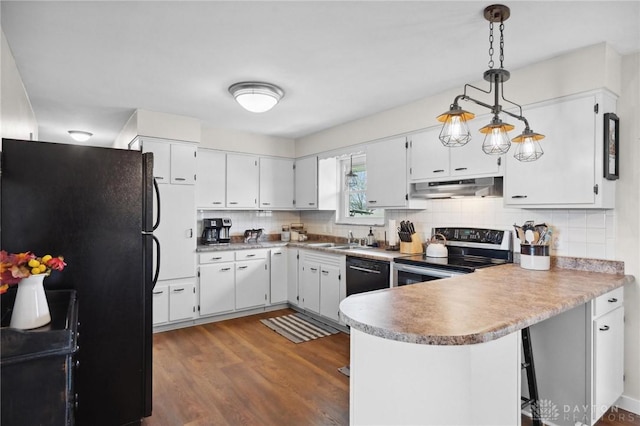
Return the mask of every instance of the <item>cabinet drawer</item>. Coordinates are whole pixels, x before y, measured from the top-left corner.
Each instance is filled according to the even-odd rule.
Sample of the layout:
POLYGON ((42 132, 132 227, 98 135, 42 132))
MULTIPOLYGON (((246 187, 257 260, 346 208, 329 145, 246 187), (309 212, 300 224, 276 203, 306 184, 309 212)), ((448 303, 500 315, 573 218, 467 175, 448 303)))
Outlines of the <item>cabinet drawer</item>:
POLYGON ((230 251, 228 252, 224 252, 212 251, 214 252, 200 253, 199 256, 199 264, 202 264, 234 261, 234 252, 230 251))
POLYGON ((593 315, 594 318, 602 315, 613 310, 614 309, 623 305, 624 289, 623 287, 620 287, 607 293, 602 295, 595 299, 593 315))
POLYGON ((240 250, 236 252, 236 260, 239 261, 245 260, 262 259, 267 259, 267 249, 256 249, 254 250, 240 250))

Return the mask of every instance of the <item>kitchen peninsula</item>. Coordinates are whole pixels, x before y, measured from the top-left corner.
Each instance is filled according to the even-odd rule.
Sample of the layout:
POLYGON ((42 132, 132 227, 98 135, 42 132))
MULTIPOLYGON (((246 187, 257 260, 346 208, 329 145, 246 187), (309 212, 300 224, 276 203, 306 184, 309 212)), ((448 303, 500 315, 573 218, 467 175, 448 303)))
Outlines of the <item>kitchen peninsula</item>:
MULTIPOLYGON (((555 266, 549 271, 530 271, 513 264, 483 269, 474 273, 443 280, 350 296, 340 304, 341 317, 351 328, 350 420, 352 424, 428 424, 437 425, 472 424, 513 425, 520 424, 521 368, 521 347, 520 330, 553 318, 563 318, 566 313, 578 312, 579 321, 567 320, 573 334, 585 336, 584 347, 591 347, 592 315, 597 315, 603 294, 605 304, 611 302, 622 312, 622 285, 634 280, 633 276, 623 275, 623 268, 618 261, 618 265, 605 273, 580 270, 584 265, 568 265, 572 270, 555 266)), ((593 357, 586 355, 586 361, 579 347, 566 347, 564 352, 574 352, 575 364, 593 367, 593 357)), ((588 405, 594 406, 593 378, 581 378, 585 385, 588 405)), ((589 424, 596 420, 597 413, 581 413, 589 424)), ((587 368, 586 376, 598 377, 592 368, 587 368)), ((595 262, 594 270, 609 266, 595 262)))

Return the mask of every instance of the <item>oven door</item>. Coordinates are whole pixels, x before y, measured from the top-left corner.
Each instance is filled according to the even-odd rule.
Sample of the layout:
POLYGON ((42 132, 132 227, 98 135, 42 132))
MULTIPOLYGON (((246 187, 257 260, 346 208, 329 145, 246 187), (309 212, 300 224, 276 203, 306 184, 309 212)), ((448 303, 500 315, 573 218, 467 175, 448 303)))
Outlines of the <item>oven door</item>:
POLYGON ((464 274, 464 272, 444 270, 440 269, 415 266, 411 265, 394 263, 393 268, 393 285, 394 287, 418 283, 446 278, 464 274))

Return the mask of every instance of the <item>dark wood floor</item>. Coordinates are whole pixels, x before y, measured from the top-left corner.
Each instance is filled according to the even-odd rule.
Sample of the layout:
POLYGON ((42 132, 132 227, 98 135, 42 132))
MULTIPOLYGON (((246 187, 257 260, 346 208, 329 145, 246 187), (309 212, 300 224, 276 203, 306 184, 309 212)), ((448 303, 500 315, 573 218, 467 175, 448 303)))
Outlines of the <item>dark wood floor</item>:
MULTIPOLYGON (((349 364, 349 336, 343 333, 300 344, 291 343, 260 323, 259 319, 281 315, 293 312, 287 309, 243 318, 155 334, 154 339, 153 415, 142 422, 145 426, 279 425, 348 425, 349 379, 338 372, 338 368, 349 364)), ((595 426, 640 426, 640 416, 620 410, 605 415, 595 426)), ((523 426, 531 425, 530 419, 523 417, 523 426)))
POLYGON ((343 333, 295 345, 260 323, 259 319, 294 312, 286 310, 269 313, 162 333, 154 334, 154 358, 153 415, 144 421, 145 426, 211 425, 348 425, 348 378, 337 371, 349 362, 349 336, 343 333))

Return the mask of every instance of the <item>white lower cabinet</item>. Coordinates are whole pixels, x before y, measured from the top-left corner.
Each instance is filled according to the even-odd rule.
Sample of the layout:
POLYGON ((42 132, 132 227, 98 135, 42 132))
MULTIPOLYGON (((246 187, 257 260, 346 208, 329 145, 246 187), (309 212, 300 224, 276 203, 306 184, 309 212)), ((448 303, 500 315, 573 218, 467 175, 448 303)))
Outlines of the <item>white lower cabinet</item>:
POLYGON ((263 306, 267 303, 267 288, 269 280, 269 273, 267 263, 265 258, 261 259, 243 261, 235 263, 236 271, 236 281, 235 285, 236 305, 236 309, 242 309, 263 306))
MULTIPOLYGON (((571 426, 580 425, 593 426, 623 393, 624 316, 623 299, 623 288, 619 288, 597 298, 590 302, 531 326, 531 338, 539 396, 544 403, 550 421, 554 424, 571 426)), ((522 395, 528 395, 526 377, 523 372, 522 385, 522 395)))
POLYGON ((288 267, 287 263, 288 259, 287 252, 287 248, 283 247, 270 249, 270 304, 286 303, 288 296, 288 267))
POLYGON ((196 299, 195 290, 195 283, 191 280, 187 281, 168 285, 169 293, 169 321, 173 322, 191 319, 195 318, 196 313, 195 304, 196 299))
POLYGON ((299 306, 307 311, 320 315, 338 322, 339 318, 339 304, 346 296, 346 286, 342 279, 345 275, 346 263, 346 257, 319 253, 305 250, 299 250, 299 263, 300 267, 299 274, 299 306))
POLYGON ((157 325, 167 323, 169 320, 169 289, 167 285, 156 285, 153 291, 153 325, 157 325))
POLYGON ((162 325, 191 319, 195 318, 196 312, 196 284, 194 279, 182 279, 184 280, 167 281, 158 283, 153 290, 153 326, 162 325))
POLYGON ((295 248, 287 248, 287 299, 290 304, 296 306, 300 306, 299 293, 299 250, 295 248))
POLYGON ((223 262, 211 264, 200 265, 200 315, 213 315, 233 311, 235 307, 235 266, 233 262, 223 262))
POLYGON ((328 265, 321 265, 320 270, 320 315, 333 319, 335 321, 339 321, 340 286, 341 277, 340 268, 336 266, 328 265))

